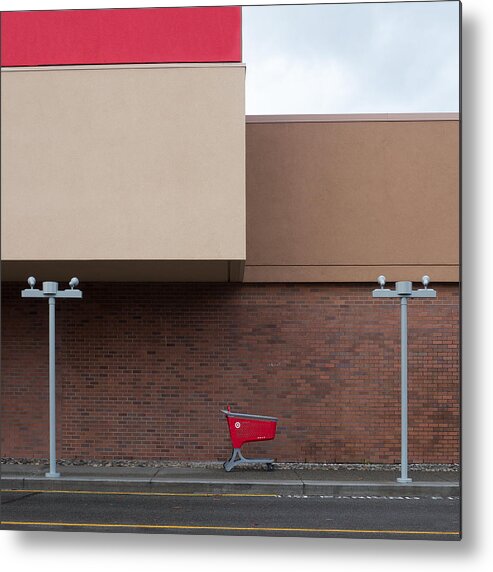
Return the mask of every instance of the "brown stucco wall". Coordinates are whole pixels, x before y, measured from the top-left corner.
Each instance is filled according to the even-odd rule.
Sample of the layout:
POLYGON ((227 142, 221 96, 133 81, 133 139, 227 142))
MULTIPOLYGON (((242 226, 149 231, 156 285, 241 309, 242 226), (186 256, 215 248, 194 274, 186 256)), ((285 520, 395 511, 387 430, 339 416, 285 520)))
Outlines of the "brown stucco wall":
POLYGON ((224 261, 245 259, 245 169, 244 66, 228 64, 156 65, 134 66, 93 66, 11 69, 2 71, 1 133, 2 137, 2 258, 6 261, 87 261, 129 260, 224 261))
POLYGON ((433 280, 456 282, 459 278, 459 121, 435 115, 426 120, 397 118, 318 120, 253 118, 247 125, 247 258, 244 281, 333 281, 372 281, 382 272, 391 280, 417 280, 426 272, 433 280))

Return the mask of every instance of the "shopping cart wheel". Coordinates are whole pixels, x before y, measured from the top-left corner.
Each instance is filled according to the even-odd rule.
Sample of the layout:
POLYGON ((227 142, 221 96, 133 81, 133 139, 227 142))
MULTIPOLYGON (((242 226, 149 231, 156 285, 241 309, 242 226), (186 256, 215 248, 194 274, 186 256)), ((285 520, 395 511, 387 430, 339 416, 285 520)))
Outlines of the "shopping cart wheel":
POLYGON ((229 462, 225 462, 224 464, 223 462, 223 467, 226 472, 231 472, 234 466, 233 464, 229 462))

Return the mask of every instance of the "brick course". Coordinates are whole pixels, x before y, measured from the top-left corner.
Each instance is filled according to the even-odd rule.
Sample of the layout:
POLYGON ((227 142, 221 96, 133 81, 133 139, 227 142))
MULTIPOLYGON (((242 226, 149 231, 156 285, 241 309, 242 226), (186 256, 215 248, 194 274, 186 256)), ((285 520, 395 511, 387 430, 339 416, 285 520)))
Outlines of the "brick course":
MULTIPOLYGON (((372 284, 231 284, 83 283, 84 300, 57 301, 57 353, 58 457, 65 458, 194 460, 225 460, 231 451, 226 422, 219 410, 229 403, 234 410, 280 417, 276 441, 245 447, 245 455, 271 455, 282 461, 343 462, 398 462, 400 458, 400 317, 398 301, 371 299, 372 284)), ((436 283, 437 300, 412 300, 409 304, 409 462, 453 463, 459 460, 459 286, 436 283)), ((38 458, 48 457, 48 304, 41 300, 20 299, 21 283, 2 284, 2 356, 1 415, 2 456, 38 458)))

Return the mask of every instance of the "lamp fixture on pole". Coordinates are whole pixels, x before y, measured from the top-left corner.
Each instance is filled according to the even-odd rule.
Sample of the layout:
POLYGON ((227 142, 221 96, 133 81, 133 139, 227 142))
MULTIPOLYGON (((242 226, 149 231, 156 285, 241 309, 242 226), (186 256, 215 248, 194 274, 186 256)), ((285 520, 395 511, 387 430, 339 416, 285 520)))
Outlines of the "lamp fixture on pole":
POLYGON ((75 277, 71 279, 69 283, 70 289, 58 290, 58 282, 43 282, 43 286, 42 290, 33 288, 36 284, 36 279, 31 275, 27 281, 30 288, 21 291, 22 298, 43 298, 48 299, 49 309, 49 420, 50 434, 49 438, 50 464, 49 472, 44 475, 49 478, 55 478, 60 477, 56 467, 56 411, 55 372, 55 298, 82 298, 82 292, 73 288, 79 284, 79 280, 75 277))
POLYGON ((436 291, 428 288, 430 281, 430 277, 426 275, 422 277, 422 283, 424 288, 412 291, 412 282, 408 281, 395 282, 395 290, 385 289, 386 280, 384 275, 380 275, 377 280, 381 288, 373 290, 372 296, 375 298, 400 298, 401 314, 401 476, 396 480, 400 483, 404 484, 412 482, 412 479, 408 477, 408 400, 407 391, 408 387, 407 370, 407 306, 409 298, 436 298, 436 291))

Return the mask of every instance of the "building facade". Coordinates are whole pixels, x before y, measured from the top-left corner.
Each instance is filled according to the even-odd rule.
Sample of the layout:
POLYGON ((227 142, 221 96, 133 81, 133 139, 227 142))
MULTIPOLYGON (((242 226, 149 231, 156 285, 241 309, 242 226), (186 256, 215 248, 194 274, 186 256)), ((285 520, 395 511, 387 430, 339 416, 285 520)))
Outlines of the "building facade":
POLYGON ((394 301, 371 299, 377 275, 384 274, 390 282, 430 275, 439 297, 432 301, 413 300, 409 307, 409 461, 413 462, 458 463, 460 428, 459 313, 459 118, 457 114, 245 116, 245 67, 241 53, 241 7, 2 13, 2 343, 1 428, 3 457, 42 458, 48 457, 48 313, 44 303, 19 297, 27 277, 65 282, 73 275, 79 276, 85 299, 57 305, 57 369, 58 455, 62 458, 106 459, 225 460, 230 448, 226 424, 219 410, 230 404, 233 410, 278 416, 278 437, 267 445, 249 445, 252 454, 270 452, 280 461, 343 462, 396 462, 400 457, 399 308, 394 301))

